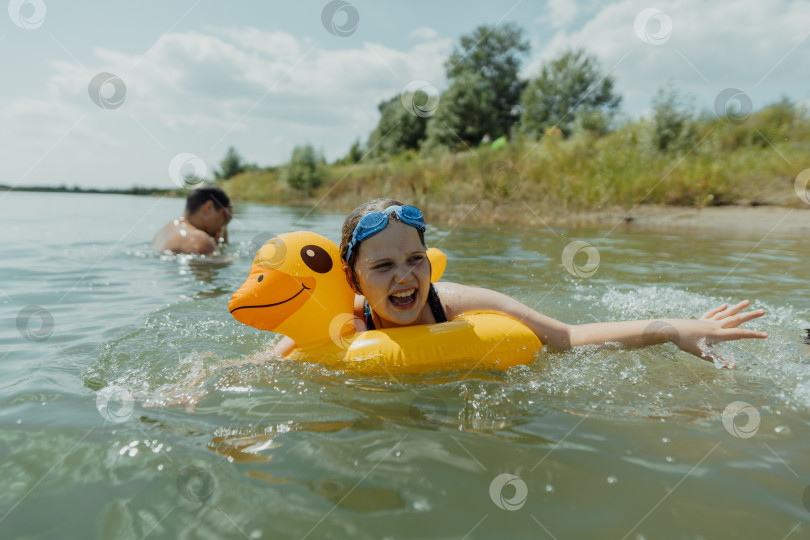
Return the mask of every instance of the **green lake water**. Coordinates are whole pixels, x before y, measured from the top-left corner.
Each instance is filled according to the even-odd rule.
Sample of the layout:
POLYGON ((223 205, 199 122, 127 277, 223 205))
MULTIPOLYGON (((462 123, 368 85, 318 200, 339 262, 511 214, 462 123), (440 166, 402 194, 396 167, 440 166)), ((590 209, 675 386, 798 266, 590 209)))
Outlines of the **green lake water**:
POLYGON ((236 205, 224 261, 162 256, 148 251, 155 230, 180 213, 183 201, 168 198, 1 192, 0 286, 0 539, 438 538, 809 538, 810 530, 810 347, 802 342, 803 328, 810 328, 807 238, 695 233, 676 235, 588 229, 429 227, 426 240, 449 255, 445 279, 499 290, 550 316, 571 323, 661 317, 697 317, 717 304, 748 299, 769 314, 745 326, 770 332, 771 338, 722 344, 719 352, 737 359, 735 370, 719 369, 668 344, 633 350, 584 348, 568 352, 544 351, 532 364, 503 371, 456 372, 404 377, 359 377, 314 366, 273 361, 243 366, 227 365, 265 350, 278 336, 241 325, 229 315, 226 302, 247 276, 258 237, 304 228, 337 240, 343 215, 261 205, 236 205), (563 262, 564 248, 576 240, 589 243, 599 254, 598 268, 589 278, 571 275, 585 268, 587 251, 563 262), (190 398, 200 402, 193 408, 177 404, 190 398))

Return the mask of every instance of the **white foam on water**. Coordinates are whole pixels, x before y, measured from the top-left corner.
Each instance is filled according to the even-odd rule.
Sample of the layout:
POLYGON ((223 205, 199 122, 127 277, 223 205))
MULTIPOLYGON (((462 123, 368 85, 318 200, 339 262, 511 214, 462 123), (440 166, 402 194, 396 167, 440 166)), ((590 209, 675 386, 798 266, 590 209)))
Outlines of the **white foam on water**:
MULTIPOLYGON (((734 358, 737 364, 736 371, 752 378, 742 384, 766 384, 772 393, 771 397, 777 397, 790 406, 802 409, 810 408, 810 347, 802 342, 803 329, 808 327, 808 313, 790 305, 773 306, 766 302, 754 301, 747 310, 763 308, 767 311, 763 317, 744 323, 741 327, 770 333, 767 339, 749 339, 716 343, 713 348, 725 358, 734 358)), ((647 318, 697 318, 707 311, 724 303, 732 305, 739 299, 721 298, 672 288, 651 286, 627 291, 611 289, 602 296, 601 304, 620 320, 647 318)))

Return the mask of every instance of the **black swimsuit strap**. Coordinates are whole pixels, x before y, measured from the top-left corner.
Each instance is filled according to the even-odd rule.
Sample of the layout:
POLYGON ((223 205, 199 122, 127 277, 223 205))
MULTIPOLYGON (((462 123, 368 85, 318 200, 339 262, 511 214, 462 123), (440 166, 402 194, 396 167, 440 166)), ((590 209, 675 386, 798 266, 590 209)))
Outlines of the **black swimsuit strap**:
POLYGON ((437 292, 436 293, 435 287, 431 283, 428 298, 428 302, 435 320, 438 323, 447 322, 447 318, 437 292))
MULTIPOLYGON (((428 298, 428 303, 436 323, 447 322, 447 318, 437 292, 432 283, 430 286, 428 298)), ((370 307, 367 301, 364 300, 364 305, 363 318, 367 330, 372 330, 376 329, 370 307)))
POLYGON ((376 330, 373 320, 369 304, 365 299, 364 301, 364 310, 363 315, 364 323, 366 327, 366 330, 376 330))

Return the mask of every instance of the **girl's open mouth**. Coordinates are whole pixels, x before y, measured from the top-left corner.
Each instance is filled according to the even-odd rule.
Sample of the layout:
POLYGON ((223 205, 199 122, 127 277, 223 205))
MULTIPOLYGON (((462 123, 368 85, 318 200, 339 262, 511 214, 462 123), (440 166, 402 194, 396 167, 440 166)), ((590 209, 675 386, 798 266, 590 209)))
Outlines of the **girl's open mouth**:
POLYGON ((408 290, 402 291, 389 295, 389 300, 393 306, 399 309, 409 309, 415 305, 418 290, 416 287, 408 290))

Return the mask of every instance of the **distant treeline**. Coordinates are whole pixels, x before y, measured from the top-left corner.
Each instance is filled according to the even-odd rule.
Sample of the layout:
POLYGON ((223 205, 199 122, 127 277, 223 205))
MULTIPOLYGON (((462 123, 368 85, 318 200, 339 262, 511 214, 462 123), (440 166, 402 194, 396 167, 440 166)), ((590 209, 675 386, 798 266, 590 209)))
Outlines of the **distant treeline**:
POLYGON ((64 185, 60 186, 9 186, 0 184, 0 191, 42 192, 48 192, 106 194, 141 195, 162 195, 179 196, 178 190, 174 189, 166 189, 146 187, 136 187, 120 189, 111 188, 107 189, 83 188, 77 186, 69 187, 64 185))
POLYGON ((656 97, 652 118, 625 122, 605 134, 583 129, 566 138, 562 130, 550 132, 538 140, 518 132, 504 144, 482 144, 466 152, 442 152, 423 154, 412 149, 384 160, 366 159, 350 164, 316 165, 324 172, 323 183, 304 191, 291 183, 283 168, 242 174, 230 179, 224 187, 233 200, 288 204, 313 204, 338 211, 348 211, 370 197, 392 197, 420 206, 434 222, 504 222, 526 223, 553 216, 564 218, 572 213, 619 207, 628 209, 638 204, 686 206, 751 205, 806 206, 794 189, 802 170, 807 168, 807 156, 810 151, 810 122, 804 109, 785 99, 744 116, 698 115, 666 89, 656 97))
POLYGON ((291 203, 322 201, 341 208, 365 194, 396 194, 412 201, 437 198, 449 204, 492 198, 527 197, 540 200, 550 209, 586 209, 601 205, 632 205, 638 202, 695 206, 726 204, 791 204, 789 185, 799 172, 792 163, 806 163, 810 126, 806 110, 785 98, 754 111, 749 96, 738 90, 721 91, 710 110, 697 110, 693 99, 668 81, 651 100, 649 117, 636 120, 618 114, 622 97, 614 91, 614 78, 604 73, 597 59, 583 50, 568 50, 543 65, 535 78, 526 81, 518 75, 530 47, 522 28, 512 23, 495 26, 483 25, 461 38, 444 65, 450 86, 442 94, 426 81, 413 81, 402 92, 379 104, 380 120, 365 142, 358 139, 343 157, 330 164, 310 145, 296 147, 287 165, 271 169, 245 164, 234 148, 229 149, 216 179, 229 179, 226 190, 237 200, 291 203))

